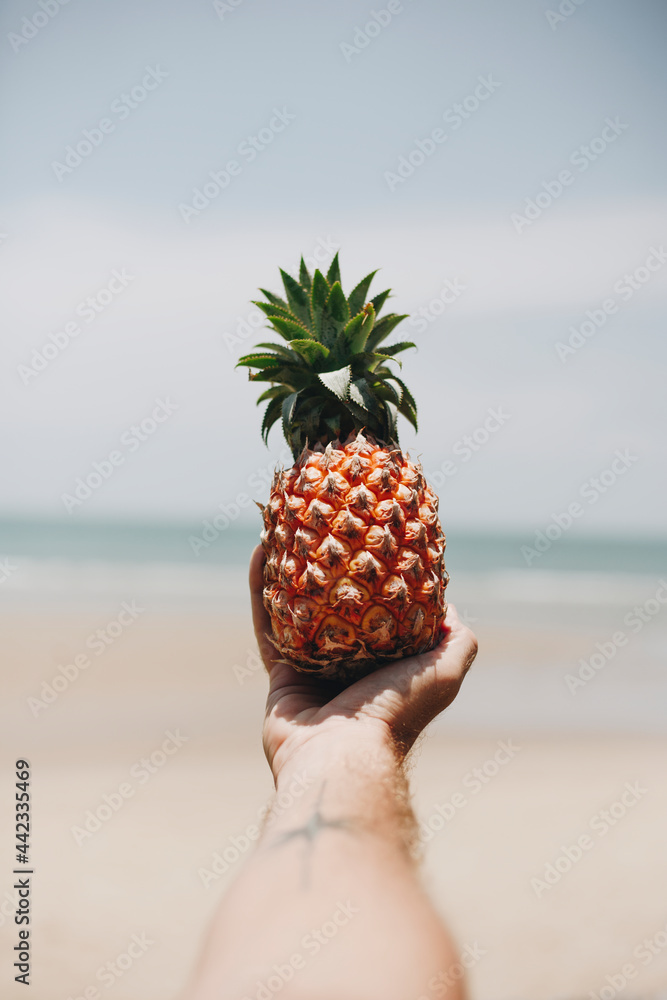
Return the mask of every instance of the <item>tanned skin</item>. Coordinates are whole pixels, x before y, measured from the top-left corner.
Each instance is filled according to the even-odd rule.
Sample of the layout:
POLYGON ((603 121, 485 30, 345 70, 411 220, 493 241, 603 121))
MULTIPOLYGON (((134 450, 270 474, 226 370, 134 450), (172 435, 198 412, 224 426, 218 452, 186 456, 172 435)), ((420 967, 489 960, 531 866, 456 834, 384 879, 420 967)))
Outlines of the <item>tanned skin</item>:
MULTIPOLYGON (((429 994, 429 983, 455 966, 458 954, 449 934, 420 883, 415 857, 416 831, 404 767, 410 749, 429 722, 452 703, 477 652, 477 641, 450 604, 440 643, 433 651, 386 665, 346 688, 298 672, 280 659, 270 640, 271 624, 262 602, 263 551, 258 547, 250 563, 250 583, 255 631, 270 683, 263 733, 264 749, 275 780, 277 807, 271 813, 255 850, 220 903, 193 980, 182 1000, 254 1000, 279 995, 282 1000, 412 1000, 429 994)), ((448 1000, 465 1000, 465 989, 461 982, 448 988, 448 1000)))

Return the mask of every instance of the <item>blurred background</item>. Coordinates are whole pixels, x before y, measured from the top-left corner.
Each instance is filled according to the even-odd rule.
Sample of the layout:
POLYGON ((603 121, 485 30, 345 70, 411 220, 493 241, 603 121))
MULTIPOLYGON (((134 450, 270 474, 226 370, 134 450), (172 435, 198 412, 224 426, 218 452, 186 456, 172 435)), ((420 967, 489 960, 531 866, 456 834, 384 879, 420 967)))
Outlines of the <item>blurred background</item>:
MULTIPOLYGON (((14 759, 29 758, 33 769, 34 983, 39 1000, 75 999, 93 987, 117 1000, 171 996, 184 981, 213 908, 241 861, 239 842, 271 791, 258 737, 266 684, 253 652, 244 579, 272 469, 289 458, 277 427, 264 447, 254 391, 234 364, 261 336, 257 286, 279 292, 278 266, 294 272, 300 255, 324 269, 339 249, 345 289, 379 266, 374 290, 394 289, 393 311, 411 314, 401 330, 419 349, 404 356, 404 375, 419 403, 420 433, 403 426, 400 438, 440 494, 453 602, 480 638, 480 655, 460 697, 423 742, 412 781, 425 844, 424 876, 462 945, 477 941, 486 954, 470 972, 472 994, 486 1000, 604 995, 626 964, 627 996, 658 997, 667 982, 667 914, 664 903, 667 544, 665 472, 667 250, 665 5, 657 0, 485 0, 315 4, 240 0, 209 2, 6 0, 0 13, 1 68, 0 261, 2 304, 0 559, 3 780, 10 819, 14 759), (596 847, 545 889, 535 883, 587 831, 596 847), (152 941, 139 960, 117 962, 136 933, 152 941), (520 747, 506 765, 493 767, 499 739, 520 747), (115 810, 113 793, 128 780, 134 792, 115 810), (466 778, 475 767, 486 775, 477 793, 466 778), (445 808, 466 787, 466 809, 445 808), (214 857, 226 851, 226 870, 213 873, 214 857), (645 790, 628 806, 627 782, 645 790)), ((3 996, 23 995, 13 980, 12 830, 3 823, 0 930, 3 996)))

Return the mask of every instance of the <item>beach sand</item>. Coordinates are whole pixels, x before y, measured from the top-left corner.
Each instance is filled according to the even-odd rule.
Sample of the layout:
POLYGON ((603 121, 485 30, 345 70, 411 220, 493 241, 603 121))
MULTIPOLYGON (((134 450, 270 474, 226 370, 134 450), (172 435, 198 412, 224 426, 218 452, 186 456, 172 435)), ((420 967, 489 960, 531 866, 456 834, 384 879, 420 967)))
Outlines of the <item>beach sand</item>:
MULTIPOLYGON (((178 610, 144 612, 99 656, 85 642, 95 629, 113 619, 116 608, 84 613, 19 612, 3 618, 4 694, 0 716, 5 820, 1 826, 0 995, 8 1000, 28 994, 13 979, 11 950, 16 941, 10 893, 14 846, 11 830, 12 761, 23 756, 32 762, 33 996, 38 1000, 74 1000, 95 984, 109 1000, 168 1000, 184 983, 215 905, 242 865, 244 836, 272 792, 259 738, 266 683, 252 656, 253 643, 245 614, 227 616, 178 610), (87 651, 91 663, 45 708, 27 703, 76 655, 87 651), (96 979, 99 968, 124 954, 134 934, 144 941, 145 953, 118 976, 96 979), (75 832, 123 784, 132 791, 90 836, 75 832), (139 762, 159 750, 168 732, 179 746, 150 772, 139 762), (230 859, 228 870, 205 885, 201 869, 211 870, 215 851, 230 859)), ((488 704, 476 723, 463 697, 421 744, 411 765, 414 802, 424 836, 423 880, 461 945, 475 946, 481 956, 469 973, 474 1000, 539 1000, 595 996, 629 962, 637 972, 623 997, 657 997, 667 982, 667 852, 665 848, 667 740, 658 733, 563 732, 553 725, 527 725, 527 718, 488 704), (552 886, 534 888, 549 863, 568 866, 559 856, 586 833, 592 845, 552 886), (618 816, 606 831, 598 813, 611 807, 618 816), (641 949, 643 940, 657 937, 657 955, 641 949), (494 763, 500 740, 511 750, 494 763), (618 807, 627 784, 636 790, 618 807)), ((478 699, 503 689, 503 665, 512 662, 512 687, 505 700, 521 702, 520 680, 539 656, 537 637, 498 622, 477 626, 482 649, 468 688, 478 699)), ((551 655, 568 662, 589 640, 561 635, 551 655)), ((436 996, 424 982, 423 997, 436 996)))

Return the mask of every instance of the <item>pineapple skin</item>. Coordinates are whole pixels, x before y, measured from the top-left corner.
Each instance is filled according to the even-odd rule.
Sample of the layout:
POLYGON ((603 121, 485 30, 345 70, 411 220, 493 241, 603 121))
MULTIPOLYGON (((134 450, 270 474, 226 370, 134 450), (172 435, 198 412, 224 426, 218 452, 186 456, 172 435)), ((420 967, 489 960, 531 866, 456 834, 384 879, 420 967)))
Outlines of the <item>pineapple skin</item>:
POLYGON ((444 564, 445 539, 438 516, 438 498, 426 483, 420 468, 398 449, 388 449, 360 433, 343 444, 336 442, 305 451, 289 471, 276 470, 268 504, 263 509, 262 545, 266 554, 263 599, 273 626, 271 640, 281 656, 300 671, 350 683, 389 661, 428 651, 438 643, 446 611, 445 593, 448 577, 444 564))

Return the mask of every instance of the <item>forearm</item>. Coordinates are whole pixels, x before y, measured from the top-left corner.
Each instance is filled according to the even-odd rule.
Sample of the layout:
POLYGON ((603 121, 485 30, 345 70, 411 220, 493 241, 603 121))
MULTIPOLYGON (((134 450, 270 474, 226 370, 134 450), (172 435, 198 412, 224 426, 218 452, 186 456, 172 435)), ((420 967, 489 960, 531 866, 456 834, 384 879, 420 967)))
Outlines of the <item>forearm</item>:
POLYGON ((282 1000, 412 1000, 428 992, 428 982, 456 962, 450 940, 419 883, 411 854, 414 826, 401 767, 391 746, 373 738, 345 745, 334 739, 315 741, 280 770, 274 804, 256 852, 223 901, 210 934, 197 985, 187 1000, 252 1000, 273 996, 279 986, 282 1000))

